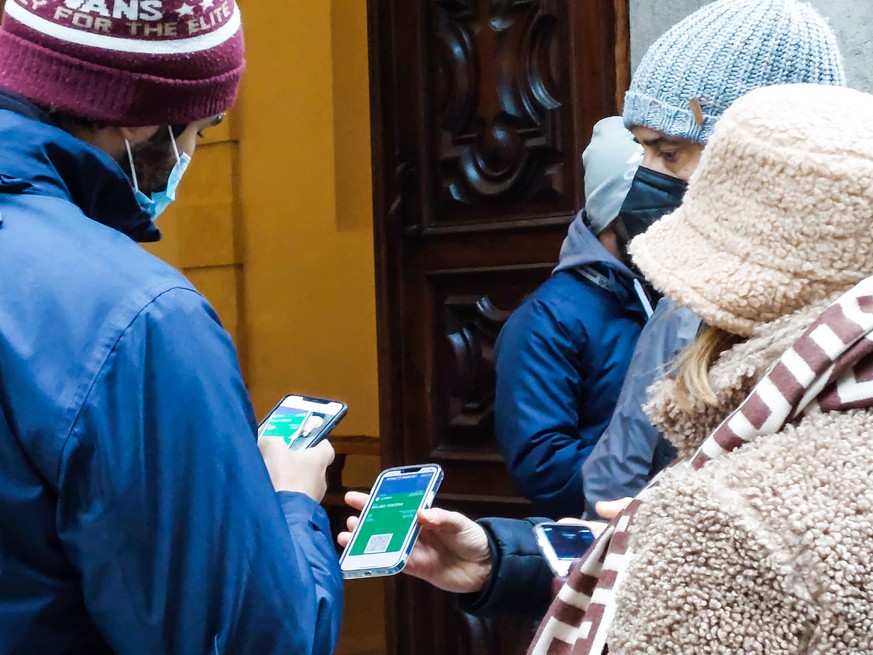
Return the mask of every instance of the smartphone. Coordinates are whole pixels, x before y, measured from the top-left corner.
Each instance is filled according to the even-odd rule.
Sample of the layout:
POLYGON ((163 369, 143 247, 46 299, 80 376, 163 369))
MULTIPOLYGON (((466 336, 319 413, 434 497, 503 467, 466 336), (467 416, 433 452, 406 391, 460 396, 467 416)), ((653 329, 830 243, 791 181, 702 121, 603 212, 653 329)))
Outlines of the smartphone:
POLYGON ((291 450, 298 450, 313 447, 327 436, 347 413, 347 405, 339 401, 298 395, 288 395, 277 404, 258 428, 258 437, 273 437, 282 438, 291 450))
POLYGON ((340 567, 345 579, 365 577, 394 575, 402 570, 415 543, 420 528, 415 513, 431 506, 443 476, 441 466, 434 464, 425 464, 387 469, 378 476, 370 493, 370 499, 360 516, 359 522, 340 559, 340 567))
POLYGON ((557 576, 566 578, 573 562, 583 556, 595 539, 594 535, 586 526, 546 522, 535 525, 534 530, 537 542, 550 567, 557 576))

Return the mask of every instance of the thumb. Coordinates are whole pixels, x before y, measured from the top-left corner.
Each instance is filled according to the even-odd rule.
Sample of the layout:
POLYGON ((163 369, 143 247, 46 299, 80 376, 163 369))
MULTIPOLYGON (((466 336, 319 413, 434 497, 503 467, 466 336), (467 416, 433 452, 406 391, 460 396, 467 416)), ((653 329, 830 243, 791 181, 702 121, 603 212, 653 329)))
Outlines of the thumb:
POLYGON ((449 511, 439 508, 432 508, 419 511, 417 516, 422 526, 426 526, 432 530, 447 533, 460 533, 472 522, 469 518, 457 512, 449 511))
POLYGON ((597 514, 606 519, 611 519, 618 515, 622 510, 630 504, 633 499, 630 497, 623 498, 611 501, 598 501, 595 507, 597 514))
POLYGON ((369 499, 369 494, 353 491, 348 491, 344 497, 344 502, 350 507, 360 512, 366 505, 369 499))
POLYGON ((262 453, 276 453, 286 451, 288 450, 288 446, 282 437, 270 436, 259 436, 257 442, 258 446, 262 453))

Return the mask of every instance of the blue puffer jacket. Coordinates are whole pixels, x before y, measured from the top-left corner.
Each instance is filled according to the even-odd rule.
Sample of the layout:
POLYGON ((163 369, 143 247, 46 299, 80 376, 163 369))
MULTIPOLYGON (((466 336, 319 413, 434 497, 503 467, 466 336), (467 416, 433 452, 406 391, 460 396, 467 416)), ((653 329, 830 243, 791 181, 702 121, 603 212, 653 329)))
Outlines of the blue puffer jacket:
POLYGON ((137 204, 128 178, 110 157, 46 123, 48 118, 28 104, 3 96, 0 113, 0 482, 0 652, 5 654, 330 653, 336 643, 342 603, 341 580, 324 510, 302 494, 275 493, 256 445, 255 420, 230 339, 211 308, 182 275, 142 250, 132 239, 155 240, 159 233, 137 204))
POLYGON ((497 439, 513 480, 522 494, 533 502, 536 512, 551 517, 580 516, 585 508, 582 465, 609 422, 646 314, 633 287, 634 274, 611 255, 577 218, 561 252, 561 262, 552 277, 537 289, 512 315, 500 333, 495 352, 497 373, 495 423, 497 439))

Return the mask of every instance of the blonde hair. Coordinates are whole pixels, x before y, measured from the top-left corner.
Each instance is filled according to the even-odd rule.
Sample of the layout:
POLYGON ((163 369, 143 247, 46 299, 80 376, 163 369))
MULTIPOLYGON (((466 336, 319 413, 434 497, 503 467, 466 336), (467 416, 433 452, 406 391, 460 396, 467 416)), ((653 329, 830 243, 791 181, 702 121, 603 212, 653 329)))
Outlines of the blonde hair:
POLYGON ((743 339, 719 328, 704 326, 696 338, 677 359, 674 369, 676 401, 680 408, 689 411, 701 403, 707 406, 717 406, 717 398, 710 382, 709 372, 718 356, 743 339))

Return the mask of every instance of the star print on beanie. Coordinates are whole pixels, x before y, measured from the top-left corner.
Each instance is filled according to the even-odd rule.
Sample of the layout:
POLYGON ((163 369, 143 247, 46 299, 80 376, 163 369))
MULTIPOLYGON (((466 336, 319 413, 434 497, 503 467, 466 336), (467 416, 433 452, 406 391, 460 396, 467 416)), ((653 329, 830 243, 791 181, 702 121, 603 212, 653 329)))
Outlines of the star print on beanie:
POLYGON ((85 119, 126 126, 185 124, 222 112, 233 104, 244 67, 244 45, 240 14, 235 0, 7 0, 0 32, 0 86, 48 109, 65 112, 85 119))

